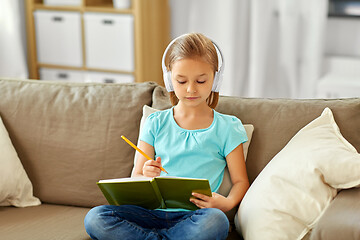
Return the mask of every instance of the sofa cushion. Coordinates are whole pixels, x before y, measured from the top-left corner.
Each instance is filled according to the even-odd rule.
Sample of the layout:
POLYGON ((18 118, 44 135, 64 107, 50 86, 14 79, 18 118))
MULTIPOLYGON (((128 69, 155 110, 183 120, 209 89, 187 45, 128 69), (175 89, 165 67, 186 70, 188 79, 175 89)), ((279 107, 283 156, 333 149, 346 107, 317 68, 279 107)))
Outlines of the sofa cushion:
POLYGON ((18 207, 23 207, 40 205, 41 203, 39 199, 33 196, 33 189, 32 184, 29 179, 22 165, 12 144, 7 131, 4 125, 0 115, 0 184, 0 206, 8 206, 12 205, 18 207))
POLYGON ((0 227, 1 239, 12 239, 20 240, 25 239, 48 240, 52 239, 81 240, 91 240, 87 234, 84 227, 84 218, 89 209, 87 208, 64 206, 47 204, 43 204, 40 206, 24 208, 4 207, 0 207, 0 227))
POLYGON ((150 105, 152 92, 156 84, 151 83, 133 84, 68 83, 25 80, 0 80, 0 113, 24 167, 34 187, 34 195, 44 202, 82 206, 91 206, 108 203, 95 183, 101 179, 128 177, 133 166, 134 151, 121 139, 121 135, 125 135, 132 141, 136 142, 138 135, 138 128, 142 114, 142 106, 146 104, 150 105))
POLYGON ((237 217, 240 224, 236 226, 240 229, 245 239, 302 239, 315 224, 327 208, 339 189, 354 187, 360 185, 360 155, 356 150, 341 134, 330 109, 326 108, 321 115, 299 131, 289 142, 269 163, 258 176, 249 189, 241 203, 237 217))
POLYGON ((323 215, 319 220, 319 221, 312 231, 310 236, 310 240, 322 240, 320 239, 335 240, 343 239, 350 240, 360 240, 360 188, 352 188, 354 189, 344 190, 340 191, 337 196, 323 215))
MULTIPOLYGON (((253 124, 255 128, 246 162, 249 179, 251 183, 266 165, 286 144, 298 131, 308 123, 320 115, 325 107, 330 107, 341 130, 343 136, 360 152, 360 129, 359 125, 360 119, 360 98, 338 99, 326 99, 328 100, 316 99, 305 100, 299 99, 274 99, 244 98, 221 96, 216 110, 222 113, 234 115, 238 117, 244 124, 249 123, 253 124)), ((168 94, 165 88, 161 87, 156 87, 153 96, 153 108, 164 109, 171 106, 168 94)))

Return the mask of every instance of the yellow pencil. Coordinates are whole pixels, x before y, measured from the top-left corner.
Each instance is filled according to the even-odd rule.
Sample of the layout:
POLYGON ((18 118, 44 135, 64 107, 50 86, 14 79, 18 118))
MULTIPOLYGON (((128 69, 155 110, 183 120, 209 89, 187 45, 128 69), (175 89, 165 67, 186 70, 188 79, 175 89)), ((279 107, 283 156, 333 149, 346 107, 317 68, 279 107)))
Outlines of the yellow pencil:
MULTIPOLYGON (((151 158, 140 149, 129 140, 124 136, 122 136, 120 137, 124 140, 131 146, 140 153, 147 159, 150 160, 154 160, 151 158)), ((169 173, 162 167, 159 168, 166 173, 169 173)))

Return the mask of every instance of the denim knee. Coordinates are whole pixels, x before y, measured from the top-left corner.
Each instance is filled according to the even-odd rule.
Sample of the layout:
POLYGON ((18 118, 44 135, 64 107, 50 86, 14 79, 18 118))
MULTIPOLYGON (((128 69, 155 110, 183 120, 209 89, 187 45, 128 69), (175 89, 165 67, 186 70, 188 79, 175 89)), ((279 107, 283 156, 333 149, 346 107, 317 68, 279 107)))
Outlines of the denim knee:
POLYGON ((226 239, 227 236, 229 231, 229 221, 225 213, 220 210, 216 208, 210 208, 206 209, 206 218, 209 220, 206 222, 206 226, 203 226, 202 230, 204 230, 201 232, 208 231, 209 235, 208 234, 209 239, 226 239), (211 236, 215 236, 215 238, 209 237, 211 236))
POLYGON ((104 224, 105 224, 101 216, 106 210, 107 212, 106 206, 99 206, 92 208, 87 214, 85 217, 84 222, 85 229, 86 231, 92 239, 97 239, 95 235, 95 234, 103 231, 104 227, 103 223, 104 224))

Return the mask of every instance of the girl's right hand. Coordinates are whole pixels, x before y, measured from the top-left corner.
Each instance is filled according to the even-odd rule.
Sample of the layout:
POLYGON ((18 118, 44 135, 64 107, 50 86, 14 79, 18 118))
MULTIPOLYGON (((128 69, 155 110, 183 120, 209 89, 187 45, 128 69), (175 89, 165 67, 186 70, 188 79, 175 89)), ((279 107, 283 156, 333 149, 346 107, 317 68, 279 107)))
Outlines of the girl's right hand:
POLYGON ((143 168, 143 175, 146 177, 155 177, 160 176, 161 170, 160 171, 161 163, 161 158, 157 156, 156 161, 152 160, 149 160, 144 163, 143 168))

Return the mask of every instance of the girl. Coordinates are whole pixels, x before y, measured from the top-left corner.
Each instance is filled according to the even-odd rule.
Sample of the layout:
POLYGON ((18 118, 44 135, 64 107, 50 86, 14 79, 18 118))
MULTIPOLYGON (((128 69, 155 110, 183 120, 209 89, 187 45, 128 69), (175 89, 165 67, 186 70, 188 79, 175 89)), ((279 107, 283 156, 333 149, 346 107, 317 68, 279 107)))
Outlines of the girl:
POLYGON ((229 228, 229 222, 224 212, 228 211, 239 204, 249 186, 249 182, 246 171, 242 144, 247 141, 246 133, 240 120, 235 117, 218 113, 214 109, 218 102, 223 63, 219 69, 218 53, 222 58, 220 50, 214 43, 202 34, 193 33, 181 36, 170 43, 163 56, 164 81, 167 89, 170 93, 170 99, 174 107, 170 109, 153 113, 147 119, 140 138, 140 149, 157 161, 149 160, 139 155, 134 172, 133 177, 154 177, 165 174, 159 168, 164 167, 170 175, 182 177, 208 178, 213 193, 211 197, 196 193, 188 200, 200 208, 194 211, 187 211, 183 209, 151 210, 132 205, 114 206, 99 206, 90 210, 85 219, 85 228, 89 235, 94 239, 226 239, 229 228), (215 192, 220 188, 226 164, 228 168, 233 186, 227 198, 215 192))

